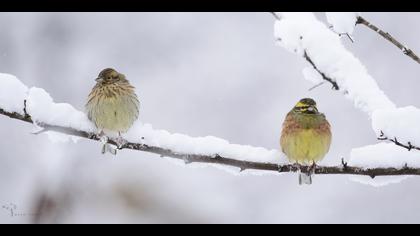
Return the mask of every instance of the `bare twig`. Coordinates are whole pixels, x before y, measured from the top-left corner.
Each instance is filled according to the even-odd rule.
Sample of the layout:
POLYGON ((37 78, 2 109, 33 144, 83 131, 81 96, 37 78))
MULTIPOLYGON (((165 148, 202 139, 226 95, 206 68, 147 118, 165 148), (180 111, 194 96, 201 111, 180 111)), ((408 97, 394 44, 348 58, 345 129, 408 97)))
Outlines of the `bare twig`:
POLYGON ((359 24, 364 25, 377 33, 400 49, 404 54, 408 56, 415 61, 420 64, 420 59, 412 50, 405 46, 397 40, 387 32, 385 32, 374 25, 361 16, 357 17, 356 25, 359 24))
POLYGON ((342 37, 340 36, 346 35, 353 44, 354 42, 354 41, 352 37, 351 38, 350 34, 346 33, 339 33, 335 31, 332 25, 328 27, 330 28, 329 29, 335 33, 339 36, 342 37))
POLYGON ((384 141, 384 140, 393 142, 396 145, 404 148, 410 151, 414 149, 415 150, 420 150, 420 147, 414 146, 409 142, 406 144, 404 144, 398 141, 399 140, 395 137, 392 139, 388 138, 383 132, 382 130, 381 133, 379 137, 378 136, 378 140, 380 140, 384 141))
POLYGON ((315 85, 308 89, 308 91, 311 91, 320 86, 324 84, 326 82, 324 81, 321 82, 315 85))
POLYGON ((274 12, 268 12, 271 14, 277 19, 275 20, 281 20, 281 17, 274 12))
MULTIPOLYGON (((177 153, 170 150, 155 146, 150 146, 145 144, 128 142, 120 148, 142 151, 157 154, 157 157, 169 157, 181 160, 187 163, 205 163, 225 165, 229 166, 236 167, 241 171, 250 170, 260 170, 284 173, 285 172, 296 172, 300 170, 296 165, 290 164, 280 165, 272 163, 255 162, 239 160, 218 155, 211 156, 209 155, 200 155, 184 153, 177 153)), ((358 175, 364 175, 373 177, 378 176, 405 175, 420 175, 420 169, 407 167, 399 169, 395 168, 381 168, 367 169, 349 166, 342 160, 342 164, 337 166, 316 166, 315 171, 316 174, 335 174, 358 175)), ((96 135, 98 134, 73 129, 71 128, 46 124, 37 124, 48 130, 76 136, 92 140, 98 141, 101 139, 96 135)), ((34 123, 29 115, 24 115, 16 113, 7 112, 0 108, 0 114, 29 123, 34 123)), ((116 140, 110 138, 108 142, 113 145, 117 144, 116 140)), ((305 167, 301 167, 301 171, 309 171, 310 166, 305 167)))

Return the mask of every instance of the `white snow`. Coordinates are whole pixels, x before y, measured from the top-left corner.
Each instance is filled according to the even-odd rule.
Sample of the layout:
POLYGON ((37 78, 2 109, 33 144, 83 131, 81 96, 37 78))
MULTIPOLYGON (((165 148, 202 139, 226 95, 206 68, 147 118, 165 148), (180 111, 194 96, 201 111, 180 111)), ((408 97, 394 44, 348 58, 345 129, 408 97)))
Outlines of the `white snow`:
MULTIPOLYGON (((149 124, 143 124, 139 119, 127 133, 122 135, 129 142, 142 143, 171 150, 178 153, 197 154, 215 156, 216 154, 234 159, 261 162, 268 162, 280 164, 287 163, 285 156, 278 150, 270 150, 260 147, 255 147, 247 145, 231 144, 226 140, 212 136, 198 137, 193 137, 183 134, 175 133, 173 134, 165 130, 156 130, 149 124)), ((1 94, 0 107, 23 113, 23 102, 26 98, 26 111, 32 118, 35 123, 36 132, 42 131, 37 127, 46 124, 56 126, 73 128, 74 129, 89 132, 97 132, 92 122, 88 120, 87 115, 83 112, 76 109, 71 105, 66 103, 55 103, 50 95, 42 88, 33 87, 28 90, 16 77, 9 75, 1 75, 2 80, 0 91, 8 91, 8 93, 1 94)), ((70 136, 52 131, 47 131, 49 138, 54 142, 66 142, 70 136)), ((73 141, 78 140, 75 136, 73 141)))
POLYGON ((212 136, 200 137, 193 137, 183 134, 176 133, 172 134, 165 130, 156 130, 149 124, 143 124, 139 121, 137 121, 124 137, 131 142, 142 143, 153 146, 169 149, 177 153, 187 153, 201 155, 208 155, 213 156, 218 155, 240 160, 275 163, 279 164, 288 162, 283 154, 278 150, 270 150, 260 147, 255 147, 247 145, 231 144, 226 140, 212 136))
POLYGON ((350 176, 349 179, 354 182, 371 186, 378 187, 383 187, 392 184, 396 184, 401 182, 412 177, 413 176, 383 176, 375 177, 373 180, 371 177, 365 176, 350 176))
MULTIPOLYGON (((337 34, 329 29, 311 13, 277 13, 281 19, 275 21, 275 36, 279 45, 291 52, 303 57, 305 52, 320 71, 336 82, 346 97, 353 101, 355 106, 368 114, 372 122, 372 127, 378 137, 382 130, 388 138, 397 137, 399 142, 420 146, 420 126, 418 122, 420 118, 420 110, 412 106, 398 108, 385 94, 379 87, 375 80, 371 77, 361 62, 343 46, 337 34)), ((409 151, 392 143, 383 143, 352 149, 349 165, 366 168, 385 167, 401 168, 406 165, 413 167, 420 167, 420 152, 416 150, 409 151)), ((358 13, 336 13, 332 12, 327 14, 328 21, 334 26, 334 30, 340 33, 352 33, 358 13)), ((303 72, 305 79, 318 84, 321 77, 313 74, 317 71, 305 68, 303 72)), ((381 178, 382 182, 370 179, 369 183, 380 185, 391 181, 395 181, 402 177, 381 178)), ((354 177, 359 180, 362 178, 354 177)))
MULTIPOLYGON (((420 152, 414 150, 410 151, 397 146, 392 143, 378 143, 380 144, 370 145, 358 148, 354 148, 351 152, 348 164, 351 166, 360 167, 365 169, 374 168, 401 168, 405 167, 420 168, 420 152)), ((377 187, 381 187, 386 185, 398 183, 412 176, 401 175, 403 176, 378 176, 373 179, 366 176, 351 176, 350 180, 360 183, 377 187)))
POLYGON ((65 103, 55 103, 49 94, 43 89, 35 87, 32 87, 28 93, 27 101, 26 105, 27 111, 31 116, 33 121, 41 124, 43 123, 51 125, 66 127, 89 132, 93 132, 96 130, 93 124, 88 119, 85 113, 79 111, 69 104, 65 103))
POLYGON ((409 151, 396 145, 392 143, 377 143, 379 144, 370 145, 358 148, 353 149, 350 154, 350 158, 347 165, 358 167, 365 168, 402 168, 406 165, 409 167, 420 168, 420 152, 415 150, 409 151))
POLYGON ((420 146, 420 109, 413 106, 408 106, 400 108, 392 109, 384 109, 376 110, 372 115, 372 126, 379 136, 381 131, 386 135, 393 135, 387 137, 393 139, 391 138, 397 137, 399 142, 406 144, 410 143, 415 146, 420 146))
POLYGON ((352 35, 353 32, 356 24, 357 18, 361 14, 358 12, 326 12, 326 16, 328 23, 330 23, 336 33, 342 34, 346 34, 352 35))
POLYGON ((324 81, 322 77, 319 72, 315 70, 312 66, 307 66, 309 67, 305 67, 302 71, 302 73, 305 79, 313 83, 314 84, 318 84, 324 81))
MULTIPOLYGON (((336 81, 341 91, 345 92, 346 96, 353 101, 356 107, 366 112, 370 115, 375 109, 391 109, 396 107, 379 87, 376 82, 369 74, 366 69, 360 61, 342 45, 338 35, 328 29, 328 27, 316 18, 313 13, 278 13, 282 19, 275 22, 275 36, 278 40, 278 44, 291 52, 296 53, 301 56, 306 52, 318 69, 330 78, 336 81)), ((312 81, 314 77, 306 77, 312 81)))
POLYGON ((18 79, 14 75, 0 73, 0 108, 8 112, 15 112, 23 114, 24 105, 24 101, 27 96, 28 88, 18 79))

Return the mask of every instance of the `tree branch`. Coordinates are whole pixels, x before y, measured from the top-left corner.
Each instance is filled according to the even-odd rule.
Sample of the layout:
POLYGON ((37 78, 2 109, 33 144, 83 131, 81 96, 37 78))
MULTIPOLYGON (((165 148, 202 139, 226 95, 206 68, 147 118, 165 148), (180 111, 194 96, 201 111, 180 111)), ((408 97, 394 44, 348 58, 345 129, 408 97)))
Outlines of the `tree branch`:
POLYGON ((410 151, 414 149, 416 150, 420 150, 420 147, 414 146, 409 142, 406 144, 404 144, 398 141, 399 140, 395 137, 392 139, 388 138, 381 130, 381 133, 379 137, 378 136, 378 140, 385 140, 393 142, 396 145, 404 148, 410 151))
POLYGON ((334 80, 327 76, 320 70, 317 67, 310 57, 308 55, 305 49, 304 53, 304 57, 313 67, 322 77, 324 80, 332 84, 332 89, 337 90, 339 90, 339 88, 338 84, 334 80))
MULTIPOLYGON (((150 146, 145 144, 128 142, 119 149, 124 149, 135 150, 157 154, 162 157, 169 157, 181 160, 187 164, 192 163, 204 163, 225 165, 229 166, 236 167, 241 171, 248 170, 262 170, 282 173, 289 172, 295 172, 299 171, 299 167, 295 165, 291 164, 280 165, 272 163, 255 162, 239 160, 221 156, 216 154, 215 156, 190 154, 186 153, 177 153, 170 150, 155 146, 150 146)), ((407 166, 399 169, 395 168, 384 168, 366 169, 358 167, 354 167, 348 166, 343 159, 341 165, 337 166, 316 166, 315 171, 316 174, 334 174, 357 175, 365 175, 373 178, 377 176, 408 175, 420 175, 420 169, 407 167, 407 166)), ((73 129, 71 128, 46 124, 36 124, 49 131, 53 131, 97 141, 101 139, 96 135, 98 134, 73 129)), ((30 116, 27 114, 21 114, 14 112, 13 113, 0 109, 0 114, 15 119, 30 123, 34 123, 30 116)), ((110 138, 108 142, 113 145, 118 144, 115 139, 110 138)), ((300 171, 309 171, 310 166, 302 166, 300 171)))
POLYGON ((365 25, 365 26, 374 31, 393 44, 401 50, 404 54, 408 56, 415 61, 420 64, 420 59, 412 50, 405 46, 388 33, 383 31, 359 15, 357 18, 356 25, 359 24, 365 25))
MULTIPOLYGON (((340 89, 337 83, 332 79, 326 75, 320 70, 318 68, 313 61, 309 56, 305 49, 304 53, 304 57, 306 61, 310 63, 315 70, 320 74, 325 81, 330 83, 331 85, 332 83, 332 89, 337 90, 339 90, 340 89)), ((276 20, 280 21, 281 19, 281 17, 274 12, 268 12, 272 15, 273 15, 276 20)), ((323 84, 324 83, 320 83, 311 88, 308 90, 312 90, 319 86, 323 84)), ((300 39, 302 40, 302 36, 300 39)), ((276 39, 279 40, 280 42, 280 39, 276 39)))

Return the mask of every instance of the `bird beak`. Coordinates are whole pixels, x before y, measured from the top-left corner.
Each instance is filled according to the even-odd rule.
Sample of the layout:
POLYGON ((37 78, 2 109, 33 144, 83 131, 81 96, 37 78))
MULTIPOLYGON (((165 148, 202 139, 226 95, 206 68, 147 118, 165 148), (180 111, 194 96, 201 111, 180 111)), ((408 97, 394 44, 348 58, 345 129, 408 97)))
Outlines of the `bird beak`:
POLYGON ((102 82, 103 80, 103 78, 99 77, 94 80, 97 82, 102 82))
POLYGON ((312 112, 316 110, 315 109, 314 107, 310 107, 309 106, 308 111, 312 112))

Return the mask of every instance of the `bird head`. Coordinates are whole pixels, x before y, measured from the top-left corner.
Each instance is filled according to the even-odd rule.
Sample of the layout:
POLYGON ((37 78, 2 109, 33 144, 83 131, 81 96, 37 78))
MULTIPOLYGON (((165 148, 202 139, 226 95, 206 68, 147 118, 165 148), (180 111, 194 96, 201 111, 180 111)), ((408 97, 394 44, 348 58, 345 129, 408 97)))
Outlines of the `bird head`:
POLYGON ((98 76, 95 80, 96 82, 104 84, 108 84, 115 83, 120 81, 124 81, 126 80, 124 75, 118 72, 114 69, 110 68, 106 68, 100 72, 98 76))
POLYGON ((311 114, 316 114, 318 113, 318 109, 317 108, 316 103, 313 99, 309 98, 305 98, 303 99, 302 99, 294 106, 293 111, 298 113, 311 114))

